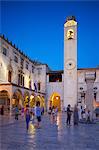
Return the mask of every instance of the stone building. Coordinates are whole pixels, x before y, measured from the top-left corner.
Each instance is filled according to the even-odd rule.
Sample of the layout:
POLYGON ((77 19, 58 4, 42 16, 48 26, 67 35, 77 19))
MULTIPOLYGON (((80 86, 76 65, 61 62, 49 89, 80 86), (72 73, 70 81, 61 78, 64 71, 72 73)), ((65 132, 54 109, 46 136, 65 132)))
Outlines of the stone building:
POLYGON ((50 69, 48 65, 34 60, 32 60, 27 56, 13 44, 7 39, 3 36, 0 36, 0 105, 4 105, 5 109, 5 111, 9 111, 10 110, 17 104, 20 108, 24 106, 29 105, 30 107, 34 107, 37 100, 41 101, 40 102, 42 108, 43 106, 46 110, 50 105, 57 107, 60 110, 64 109, 69 103, 73 107, 77 103, 84 108, 89 108, 87 109, 93 110, 97 107, 99 106, 99 68, 77 68, 77 24, 76 20, 74 16, 69 16, 71 17, 67 17, 66 23, 64 25, 64 70, 54 71, 50 69))
POLYGON ((35 106, 35 99, 42 101, 41 104, 41 105, 45 105, 44 102, 44 101, 46 94, 46 74, 48 67, 46 64, 43 64, 36 61, 33 61, 29 58, 21 51, 14 45, 10 42, 3 36, 1 36, 0 39, 0 105, 5 105, 5 109, 10 109, 14 106, 18 104, 19 106, 20 107, 28 105, 31 105, 32 108, 34 104, 35 106))

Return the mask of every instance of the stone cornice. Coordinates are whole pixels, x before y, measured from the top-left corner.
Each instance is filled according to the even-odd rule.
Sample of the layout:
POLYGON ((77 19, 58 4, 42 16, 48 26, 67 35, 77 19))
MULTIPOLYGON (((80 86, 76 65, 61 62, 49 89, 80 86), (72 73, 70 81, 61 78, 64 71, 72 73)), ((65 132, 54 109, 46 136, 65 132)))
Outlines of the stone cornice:
POLYGON ((46 95, 46 93, 38 92, 40 91, 37 92, 34 90, 21 86, 18 85, 13 83, 3 83, 1 84, 0 85, 1 86, 6 86, 4 85, 8 86, 6 85, 11 86, 15 86, 19 88, 25 89, 36 93, 46 95))

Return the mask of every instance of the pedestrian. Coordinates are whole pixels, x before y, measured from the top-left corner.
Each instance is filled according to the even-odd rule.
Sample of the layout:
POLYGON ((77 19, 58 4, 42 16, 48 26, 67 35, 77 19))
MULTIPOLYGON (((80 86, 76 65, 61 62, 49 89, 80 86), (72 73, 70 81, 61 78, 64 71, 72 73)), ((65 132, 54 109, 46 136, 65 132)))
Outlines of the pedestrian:
POLYGON ((16 105, 14 110, 15 112, 15 120, 18 120, 19 110, 17 105, 16 105))
POLYGON ((84 122, 86 122, 86 113, 85 108, 82 112, 82 117, 84 122))
POLYGON ((37 120, 37 124, 36 127, 39 128, 40 128, 41 116, 41 112, 40 103, 41 102, 37 101, 35 109, 35 115, 37 120))
POLYGON ((55 107, 53 105, 52 110, 52 120, 54 123, 55 119, 55 107))
POLYGON ((28 110, 27 108, 25 117, 26 119, 26 128, 28 131, 29 127, 30 117, 29 108, 28 110))
POLYGON ((57 121, 57 120, 58 108, 56 106, 55 111, 55 121, 57 121))
POLYGON ((78 113, 78 109, 76 105, 75 104, 73 116, 74 120, 74 125, 78 125, 79 117, 78 113))
POLYGON ((82 107, 81 105, 78 109, 79 121, 83 120, 82 119, 82 107))
POLYGON ((4 106, 2 104, 1 111, 1 115, 4 115, 4 106))
POLYGON ((51 115, 52 111, 52 109, 50 105, 48 112, 49 115, 51 115))
POLYGON ((21 110, 21 115, 23 119, 24 117, 24 107, 22 107, 21 110))
POLYGON ((29 133, 34 133, 35 129, 34 120, 34 114, 31 110, 30 115, 29 127, 28 131, 29 129, 29 133))
POLYGON ((86 118, 88 124, 89 123, 91 122, 90 115, 90 110, 88 110, 86 114, 86 118))
POLYGON ((44 105, 42 108, 42 115, 44 115, 44 105))
POLYGON ((70 125, 71 121, 71 117, 72 113, 70 103, 67 108, 67 125, 71 126, 70 125))

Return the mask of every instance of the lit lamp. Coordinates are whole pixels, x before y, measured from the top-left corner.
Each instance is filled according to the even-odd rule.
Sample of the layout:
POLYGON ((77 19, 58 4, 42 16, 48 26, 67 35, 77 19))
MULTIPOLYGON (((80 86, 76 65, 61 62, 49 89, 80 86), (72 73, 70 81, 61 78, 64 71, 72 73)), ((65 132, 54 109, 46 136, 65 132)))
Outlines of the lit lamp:
POLYGON ((34 97, 34 95, 31 95, 31 99, 35 98, 34 97))
POLYGON ((57 101, 59 98, 57 95, 56 97, 57 101))

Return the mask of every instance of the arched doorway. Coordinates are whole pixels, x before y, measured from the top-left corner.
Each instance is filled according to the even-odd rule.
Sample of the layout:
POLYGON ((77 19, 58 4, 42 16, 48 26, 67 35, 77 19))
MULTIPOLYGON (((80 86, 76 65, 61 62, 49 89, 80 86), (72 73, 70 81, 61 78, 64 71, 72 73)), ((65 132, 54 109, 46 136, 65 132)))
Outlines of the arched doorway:
POLYGON ((43 96, 38 95, 38 96, 35 97, 35 101, 37 102, 38 100, 40 103, 40 107, 45 107, 45 101, 43 96))
POLYGON ((17 105, 20 109, 23 105, 23 98, 22 93, 18 88, 14 93, 12 99, 12 106, 15 107, 17 105))
POLYGON ((9 112, 10 108, 10 97, 8 91, 4 90, 0 91, 0 109, 3 104, 4 107, 4 111, 9 112))
POLYGON ((29 105, 31 108, 35 107, 35 96, 33 92, 30 97, 29 105))
POLYGON ((55 109, 57 107, 60 112, 61 108, 61 104, 60 95, 58 93, 54 92, 50 97, 49 106, 53 107, 54 105, 55 109))

